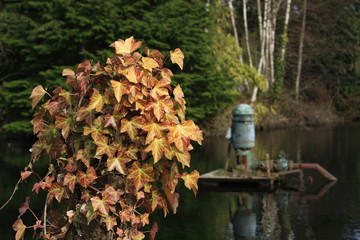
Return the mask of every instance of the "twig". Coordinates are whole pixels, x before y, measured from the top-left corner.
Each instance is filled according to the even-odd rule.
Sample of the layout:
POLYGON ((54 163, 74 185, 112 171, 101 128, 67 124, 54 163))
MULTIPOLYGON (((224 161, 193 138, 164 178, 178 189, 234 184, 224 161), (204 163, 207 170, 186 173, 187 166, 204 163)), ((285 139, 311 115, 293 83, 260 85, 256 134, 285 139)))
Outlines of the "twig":
POLYGON ((13 191, 9 199, 1 206, 0 211, 11 201, 15 193, 18 189, 18 186, 22 180, 21 178, 20 178, 17 183, 16 186, 15 186, 13 191))
POLYGON ((49 193, 48 193, 46 197, 44 208, 44 224, 43 222, 44 235, 48 234, 47 233, 46 227, 47 217, 47 205, 49 193))

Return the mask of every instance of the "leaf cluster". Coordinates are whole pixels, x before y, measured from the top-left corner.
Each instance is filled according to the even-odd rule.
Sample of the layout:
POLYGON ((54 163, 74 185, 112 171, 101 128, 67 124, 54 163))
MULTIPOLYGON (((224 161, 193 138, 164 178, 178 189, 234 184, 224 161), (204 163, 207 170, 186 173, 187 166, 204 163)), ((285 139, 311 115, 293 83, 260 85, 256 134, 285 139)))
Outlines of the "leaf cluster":
MULTIPOLYGON (((39 177, 40 181, 34 184, 33 191, 37 192, 43 190, 48 192, 45 209, 50 208, 54 199, 67 208, 58 219, 47 218, 46 209, 42 218, 38 218, 34 228, 42 228, 40 236, 46 239, 56 239, 79 234, 91 238, 91 232, 84 230, 92 224, 96 224, 104 234, 118 240, 127 239, 140 240, 145 237, 143 229, 149 224, 149 215, 157 209, 162 209, 165 217, 171 210, 175 214, 178 204, 179 194, 175 192, 179 179, 183 180, 186 187, 190 189, 196 194, 198 188, 197 183, 199 174, 195 169, 190 173, 184 171, 180 173, 178 166, 180 162, 182 168, 190 166, 191 139, 201 144, 203 138, 201 130, 190 120, 185 119, 186 102, 180 85, 173 87, 171 83, 172 71, 164 66, 168 58, 182 69, 184 56, 181 50, 177 48, 166 57, 158 50, 145 48, 144 53, 137 52, 143 43, 131 37, 125 40, 120 39, 109 45, 115 49, 115 55, 107 60, 105 65, 88 61, 80 63, 75 70, 65 68, 62 74, 66 79, 67 89, 59 86, 50 93, 40 85, 34 88, 30 97, 34 109, 45 97, 50 98, 36 110, 32 121, 34 134, 39 138, 33 145, 31 162, 22 174, 23 181, 34 173, 33 164, 39 161, 41 154, 50 157, 49 172, 43 177, 39 177)), ((13 227, 17 232, 16 239, 23 239, 26 226, 18 218, 13 227)), ((154 224, 149 236, 153 239, 158 227, 154 224)))

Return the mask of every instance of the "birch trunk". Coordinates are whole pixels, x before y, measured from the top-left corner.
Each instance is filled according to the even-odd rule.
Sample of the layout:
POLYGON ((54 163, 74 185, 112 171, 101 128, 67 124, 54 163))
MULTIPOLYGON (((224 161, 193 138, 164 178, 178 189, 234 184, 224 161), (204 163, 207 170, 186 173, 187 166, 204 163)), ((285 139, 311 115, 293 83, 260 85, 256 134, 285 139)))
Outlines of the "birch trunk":
POLYGON ((306 20, 307 4, 307 0, 304 0, 303 5, 303 14, 301 30, 300 37, 300 42, 299 47, 297 71, 295 85, 295 95, 297 102, 299 98, 299 89, 302 66, 303 50, 304 39, 305 33, 306 20))
POLYGON ((251 52, 249 41, 248 27, 247 16, 247 6, 246 1, 248 0, 243 0, 243 15, 244 23, 245 37, 247 52, 248 56, 249 64, 251 67, 253 66, 251 52))
MULTIPOLYGON (((240 48, 239 37, 238 39, 238 34, 236 26, 235 18, 234 13, 233 0, 229 0, 228 4, 230 11, 231 20, 234 34, 234 36, 236 40, 236 42, 240 48)), ((243 58, 240 52, 239 56, 239 60, 242 65, 244 63, 243 58)))
MULTIPOLYGON (((287 0, 286 11, 285 19, 284 23, 284 27, 283 34, 287 37, 288 30, 288 26, 290 17, 291 1, 292 0, 287 0)), ((284 42, 281 50, 281 61, 284 61, 285 57, 286 46, 286 42, 285 44, 284 42)))

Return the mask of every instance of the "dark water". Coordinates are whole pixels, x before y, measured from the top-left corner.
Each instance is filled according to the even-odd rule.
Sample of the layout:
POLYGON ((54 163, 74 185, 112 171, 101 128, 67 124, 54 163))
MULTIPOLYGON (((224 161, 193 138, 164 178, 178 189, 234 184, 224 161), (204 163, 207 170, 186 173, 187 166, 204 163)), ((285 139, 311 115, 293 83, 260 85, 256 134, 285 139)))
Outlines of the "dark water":
MULTIPOLYGON (((305 192, 279 190, 273 193, 219 192, 199 191, 197 197, 182 187, 178 188, 181 196, 177 215, 169 215, 164 219, 160 211, 154 218, 158 223, 159 229, 156 240, 197 240, 282 239, 317 239, 321 240, 350 239, 360 239, 360 125, 344 126, 320 128, 316 129, 291 129, 257 133, 254 154, 258 159, 263 159, 266 153, 270 153, 271 157, 276 157, 280 150, 284 150, 290 158, 297 162, 308 162, 319 163, 340 180, 333 186, 323 185, 327 182, 315 172, 310 171, 305 173, 305 192)), ((11 195, 13 186, 19 178, 18 173, 29 160, 28 150, 31 145, 31 141, 20 143, 8 143, 4 140, 1 145, 0 164, 0 205, 11 195)), ((192 152, 192 165, 202 173, 223 167, 226 153, 227 141, 223 138, 207 138, 202 147, 192 152)), ((44 197, 32 194, 29 188, 30 184, 25 184, 15 195, 13 200, 6 209, 0 212, 0 239, 14 239, 11 225, 16 219, 19 205, 23 202, 26 196, 31 195, 31 205, 40 212, 44 197)), ((294 189, 303 185, 296 179, 291 179, 294 189)), ((25 223, 33 220, 25 218, 25 223)), ((29 230, 26 235, 31 235, 29 230)))

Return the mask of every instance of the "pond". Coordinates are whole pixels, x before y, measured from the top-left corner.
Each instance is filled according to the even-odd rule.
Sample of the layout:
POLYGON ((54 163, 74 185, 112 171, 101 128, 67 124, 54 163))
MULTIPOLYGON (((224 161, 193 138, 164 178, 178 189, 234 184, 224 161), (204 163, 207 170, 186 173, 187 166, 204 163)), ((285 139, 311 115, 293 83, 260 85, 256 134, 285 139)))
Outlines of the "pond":
MULTIPOLYGON (((256 145, 252 154, 259 159, 263 159, 268 152, 274 159, 282 149, 290 159, 299 162, 319 163, 340 180, 332 186, 325 185, 326 181, 316 172, 310 171, 305 172, 303 184, 295 178, 291 180, 295 186, 287 191, 279 190, 272 193, 267 193, 224 191, 219 192, 211 191, 199 191, 196 197, 189 191, 181 186, 178 190, 181 195, 177 214, 169 214, 165 219, 160 211, 152 218, 159 224, 159 231, 156 236, 157 240, 205 240, 300 239, 360 239, 360 125, 346 125, 340 126, 309 129, 294 129, 276 130, 256 133, 256 145), (305 190, 301 192, 295 190, 300 187, 305 190)), ((0 162, 0 205, 9 197, 19 176, 19 172, 29 160, 28 150, 32 144, 32 140, 21 142, 8 142, 2 139, 0 162)), ((206 139, 201 147, 197 147, 192 153, 192 167, 197 169, 201 174, 224 166, 228 141, 220 136, 206 139)), ((14 234, 11 227, 17 216, 18 208, 27 196, 31 196, 31 205, 40 212, 44 197, 34 195, 29 188, 30 184, 21 185, 13 200, 6 209, 0 212, 0 239, 14 239, 14 234)), ((31 239, 30 231, 26 234, 27 239, 31 239)))

